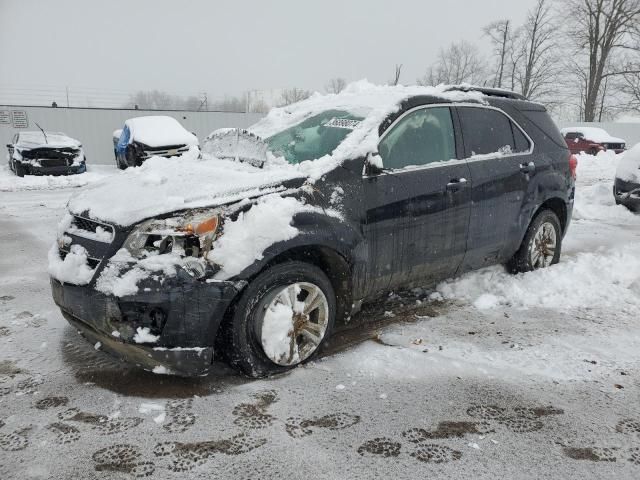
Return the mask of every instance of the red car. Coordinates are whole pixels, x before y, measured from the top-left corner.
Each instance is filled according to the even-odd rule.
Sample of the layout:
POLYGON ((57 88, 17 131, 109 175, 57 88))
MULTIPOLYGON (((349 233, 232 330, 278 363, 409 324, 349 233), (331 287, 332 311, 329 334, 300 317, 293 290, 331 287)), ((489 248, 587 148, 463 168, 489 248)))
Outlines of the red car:
POLYGON ((590 127, 569 127, 561 130, 568 147, 573 155, 583 152, 594 155, 602 151, 613 150, 616 154, 625 152, 626 140, 614 137, 604 130, 600 128, 590 127))

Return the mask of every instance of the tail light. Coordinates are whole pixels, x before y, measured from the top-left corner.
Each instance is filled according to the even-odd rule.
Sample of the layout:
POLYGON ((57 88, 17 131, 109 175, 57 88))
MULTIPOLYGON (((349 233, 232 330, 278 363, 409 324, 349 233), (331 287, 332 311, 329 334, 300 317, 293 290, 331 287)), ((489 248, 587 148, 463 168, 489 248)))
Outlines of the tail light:
POLYGON ((578 162, 577 157, 573 154, 571 154, 569 158, 569 166, 570 174, 573 180, 576 180, 577 176, 577 168, 578 162))

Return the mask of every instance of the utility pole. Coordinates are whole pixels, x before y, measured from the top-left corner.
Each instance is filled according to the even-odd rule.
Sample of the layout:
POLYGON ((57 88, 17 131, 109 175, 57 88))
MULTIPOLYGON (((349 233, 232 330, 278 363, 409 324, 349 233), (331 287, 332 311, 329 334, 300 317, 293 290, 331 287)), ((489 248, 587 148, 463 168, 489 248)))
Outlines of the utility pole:
POLYGON ((69 90, 68 86, 65 87, 66 91, 66 99, 67 107, 69 107, 69 90))

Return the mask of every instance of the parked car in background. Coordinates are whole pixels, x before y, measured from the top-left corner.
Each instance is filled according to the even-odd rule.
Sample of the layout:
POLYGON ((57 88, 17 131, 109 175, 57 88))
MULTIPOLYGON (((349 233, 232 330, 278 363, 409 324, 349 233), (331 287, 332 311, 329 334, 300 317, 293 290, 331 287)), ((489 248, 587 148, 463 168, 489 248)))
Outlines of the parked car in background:
POLYGON ((616 173, 613 191, 615 200, 617 204, 622 204, 632 211, 636 212, 640 212, 640 143, 628 150, 620 161, 617 168, 616 173))
POLYGON ((60 132, 32 131, 25 131, 15 134, 11 143, 7 145, 9 167, 17 176, 22 177, 27 174, 34 175, 57 175, 78 174, 86 171, 86 159, 80 142, 60 132))
POLYGON ((102 349, 155 372, 197 376, 211 368, 214 359, 224 359, 255 378, 285 371, 312 358, 338 325, 343 326, 364 301, 377 299, 390 290, 431 286, 446 278, 493 264, 505 264, 514 273, 548 267, 560 260, 562 241, 572 217, 577 162, 544 107, 511 92, 453 87, 377 87, 364 82, 336 95, 318 96, 274 111, 247 131, 220 130, 208 138, 207 146, 218 157, 184 155, 179 163, 152 159, 144 172, 113 176, 73 196, 49 256, 52 296, 67 320, 93 343, 100 342, 102 349))
POLYGON ((116 131, 113 136, 115 147, 116 163, 119 168, 124 169, 128 167, 139 166, 146 160, 152 156, 171 157, 179 156, 198 144, 198 139, 194 134, 188 131, 174 118, 167 116, 144 116, 130 119, 126 121, 117 141, 115 137, 116 131))
POLYGON ((626 144, 626 140, 612 136, 603 129, 594 127, 569 127, 561 129, 561 131, 572 154, 577 154, 582 152, 595 155, 602 151, 613 151, 616 153, 621 153, 625 150, 626 144))

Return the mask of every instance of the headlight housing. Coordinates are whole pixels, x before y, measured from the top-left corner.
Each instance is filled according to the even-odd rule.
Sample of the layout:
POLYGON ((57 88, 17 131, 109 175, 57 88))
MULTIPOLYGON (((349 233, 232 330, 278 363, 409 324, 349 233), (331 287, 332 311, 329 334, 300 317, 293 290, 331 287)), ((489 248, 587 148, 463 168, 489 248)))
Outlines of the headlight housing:
POLYGON ((125 242, 124 247, 133 257, 141 259, 153 254, 160 254, 173 253, 185 257, 203 258, 211 250, 213 243, 221 229, 222 219, 219 212, 210 210, 187 213, 183 215, 164 219, 153 219, 146 221, 135 227, 125 242))

